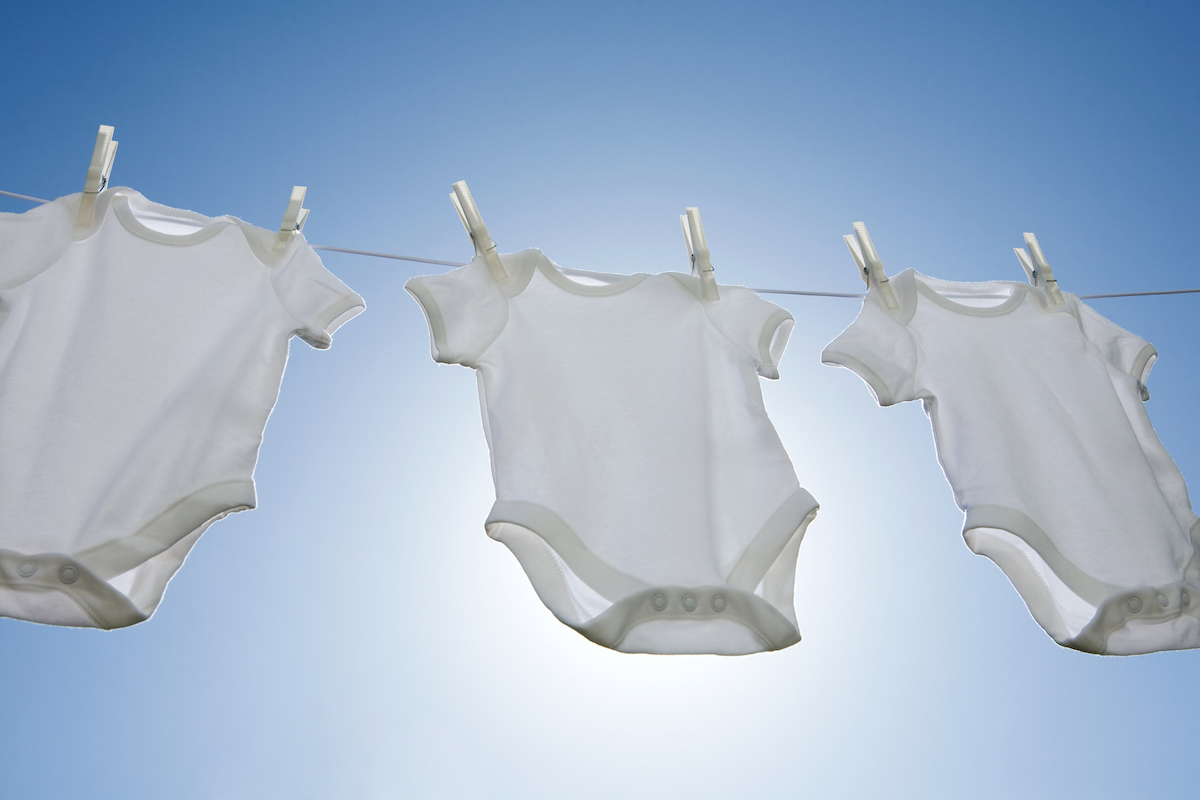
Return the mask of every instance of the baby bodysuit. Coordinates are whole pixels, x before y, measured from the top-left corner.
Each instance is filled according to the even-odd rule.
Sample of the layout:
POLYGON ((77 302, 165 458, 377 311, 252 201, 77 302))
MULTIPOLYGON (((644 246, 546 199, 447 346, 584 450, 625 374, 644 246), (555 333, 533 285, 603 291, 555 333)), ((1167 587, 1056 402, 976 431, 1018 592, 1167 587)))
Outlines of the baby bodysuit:
POLYGON ((765 412, 757 376, 773 377, 794 320, 788 313, 741 287, 719 286, 719 301, 703 301, 698 279, 680 273, 617 275, 561 270, 536 249, 501 257, 508 278, 493 281, 482 258, 444 275, 416 278, 405 285, 427 315, 435 361, 473 367, 478 374, 484 430, 489 444, 497 499, 485 524, 488 535, 510 547, 543 602, 557 618, 598 644, 625 652, 742 654, 787 647, 800 639, 792 600, 798 546, 818 504, 798 483, 791 462, 765 412))
POLYGON ((292 334, 319 348, 328 348, 333 331, 364 308, 363 300, 329 273, 299 234, 280 255, 270 249, 275 235, 231 217, 212 218, 147 202, 138 192, 119 187, 101 193, 90 228, 74 226, 80 195, 71 195, 21 214, 0 214, 0 615, 49 624, 114 628, 145 621, 159 604, 167 583, 204 530, 218 518, 256 505, 252 474, 267 417, 277 396, 292 334))
POLYGON ((997 562, 1021 595, 1038 623, 1061 645, 1099 654, 1131 654, 1200 646, 1200 520, 1192 510, 1183 477, 1154 432, 1143 403, 1144 380, 1157 355, 1151 344, 1110 322, 1068 292, 1063 305, 1051 305, 1042 290, 1014 282, 959 283, 936 280, 908 270, 890 280, 900 308, 888 310, 873 286, 856 321, 825 348, 823 362, 852 369, 867 383, 882 407, 919 398, 931 421, 938 456, 959 507, 965 511, 964 537, 970 549, 997 562))

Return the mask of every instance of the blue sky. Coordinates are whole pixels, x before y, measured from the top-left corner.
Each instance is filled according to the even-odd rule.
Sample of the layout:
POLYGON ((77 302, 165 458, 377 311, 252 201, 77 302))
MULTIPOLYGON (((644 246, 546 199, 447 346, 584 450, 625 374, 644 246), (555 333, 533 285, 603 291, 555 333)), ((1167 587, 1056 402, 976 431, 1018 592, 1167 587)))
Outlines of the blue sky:
MULTIPOLYGON (((800 551, 796 607, 805 641, 783 652, 741 658, 624 656, 592 645, 548 615, 509 553, 481 530, 493 496, 472 373, 432 363, 422 314, 401 288, 418 266, 329 253, 325 264, 369 303, 323 353, 296 342, 256 470, 259 509, 224 520, 205 533, 150 622, 110 634, 0 620, 0 768, 6 797, 233 798, 981 797, 1183 796, 1192 788, 1199 652, 1103 659, 1060 648, 1042 633, 998 568, 969 552, 920 407, 877 408, 857 377, 819 364, 820 349, 856 316, 856 300, 775 298, 798 318, 779 381, 763 384, 767 406, 804 484, 823 505, 800 551)), ((308 185, 309 242, 465 261, 472 251, 447 197, 452 181, 467 179, 501 251, 537 246, 563 266, 618 272, 686 270, 677 214, 700 207, 720 282, 850 292, 862 289, 840 236, 865 219, 886 266, 960 280, 1024 278, 1011 249, 1034 230, 1065 289, 1082 294, 1200 286, 1195 242, 1200 18, 1189 4, 959 3, 227 4, 39 4, 1 10, 0 189, 51 198, 80 190, 97 125, 114 124, 120 145, 112 180, 161 203, 276 227, 293 184, 308 185)), ((1156 344, 1150 417, 1186 477, 1199 476, 1197 296, 1094 301, 1097 310, 1156 344)), ((23 212, 29 204, 0 197, 0 211, 23 212)))

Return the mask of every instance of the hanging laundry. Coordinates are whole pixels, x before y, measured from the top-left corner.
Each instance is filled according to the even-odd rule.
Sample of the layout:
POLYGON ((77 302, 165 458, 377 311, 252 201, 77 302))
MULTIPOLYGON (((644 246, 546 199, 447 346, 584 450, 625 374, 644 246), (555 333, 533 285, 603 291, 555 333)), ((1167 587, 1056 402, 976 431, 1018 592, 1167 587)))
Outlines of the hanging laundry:
POLYGON ((881 407, 919 398, 931 421, 938 457, 960 508, 965 511, 964 538, 973 552, 990 557, 1009 577, 1039 624, 1059 644, 1097 654, 1132 654, 1200 646, 1200 520, 1192 510, 1183 477, 1155 434, 1143 403, 1145 378, 1158 354, 1148 342, 1110 322, 1069 293, 1048 291, 1053 280, 1035 287, 1007 281, 964 283, 937 280, 908 270, 884 283, 873 278, 859 317, 823 351, 823 362, 850 368, 867 383, 881 407), (890 284, 895 303, 888 303, 880 289, 890 284))
POLYGON ((152 203, 133 190, 117 187, 90 196, 91 214, 79 214, 81 194, 67 196, 22 214, 0 214, 0 615, 49 624, 114 628, 141 622, 155 612, 168 582, 205 529, 226 514, 256 506, 252 475, 266 420, 276 400, 292 334, 321 349, 329 347, 333 331, 365 308, 362 299, 330 274, 299 234, 289 240, 229 216, 213 218, 152 203))
MULTIPOLYGON (((542 601, 559 620, 600 645, 625 652, 744 654, 787 647, 800 639, 793 603, 795 567, 800 540, 817 510, 817 503, 798 483, 790 461, 764 409, 758 376, 773 378, 794 321, 789 313, 744 288, 713 285, 715 300, 697 277, 678 273, 618 275, 561 269, 536 249, 488 260, 482 253, 468 265, 440 276, 413 278, 405 286, 422 307, 430 327, 433 359, 476 369, 497 498, 485 525, 488 535, 510 547, 542 601)), ((471 204, 464 221, 478 217, 471 204)), ((473 232, 477 243, 491 240, 473 232)), ((491 257, 495 246, 480 246, 491 257)))

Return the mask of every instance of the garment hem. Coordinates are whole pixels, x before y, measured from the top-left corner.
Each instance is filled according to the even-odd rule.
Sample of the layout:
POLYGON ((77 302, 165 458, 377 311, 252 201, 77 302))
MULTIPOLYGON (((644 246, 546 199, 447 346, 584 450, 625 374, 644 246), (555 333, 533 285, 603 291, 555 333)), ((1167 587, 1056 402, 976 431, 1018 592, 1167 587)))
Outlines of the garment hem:
POLYGON ((1130 371, 1131 375, 1138 380, 1139 386, 1143 389, 1152 367, 1158 357, 1158 353, 1155 347, 1148 343, 1142 350, 1134 361, 1130 371))
MULTIPOLYGON (((66 596, 92 621, 92 625, 68 625, 72 627, 92 627, 107 629, 126 627, 147 620, 150 615, 141 612, 126 596, 109 585, 80 562, 66 555, 58 553, 25 554, 7 550, 0 550, 0 591, 27 592, 56 592, 66 596)), ((35 623, 62 625, 60 621, 11 615, 16 618, 35 623)))
MULTIPOLYGON (((253 483, 249 480, 232 480, 209 485, 177 501, 129 536, 102 544, 74 554, 52 553, 27 554, 9 550, 0 550, 0 588, 13 591, 54 591, 64 594, 79 606, 97 628, 110 629, 124 627, 144 621, 152 615, 162 595, 161 589, 177 570, 177 566, 165 575, 156 575, 148 608, 139 608, 134 600, 108 583, 112 578, 137 568, 171 548, 190 534, 233 512, 253 508, 255 504, 253 483)), ((54 621, 21 616, 25 621, 62 624, 54 621)))
MULTIPOLYGON (((1001 568, 1038 622, 1055 641, 1064 646, 1099 655, 1131 655, 1169 649, 1190 649, 1196 645, 1161 640, 1148 630, 1123 653, 1109 650, 1109 637, 1132 622, 1158 624, 1189 616, 1200 622, 1200 585, 1195 585, 1181 575, 1181 580, 1160 586, 1122 587, 1104 583, 1085 573, 1065 558, 1042 529, 1022 512, 1005 506, 982 504, 968 509, 963 531, 964 538, 972 551, 989 558, 1001 568), (1024 555, 983 545, 973 532, 981 527, 1003 530, 1021 539, 1039 556, 1050 570, 1074 593, 1096 609, 1092 619, 1072 637, 1063 624, 1051 591, 1038 571, 1024 555)), ((1194 539, 1200 526, 1199 520, 1191 533, 1194 539)))
MULTIPOLYGON (((789 321, 795 322, 793 315, 785 309, 780 308, 770 316, 764 324, 759 339, 759 374, 766 379, 778 380, 780 376, 778 364, 773 356, 771 345, 777 332, 783 324, 789 321)), ((781 358, 791 333, 790 328, 784 335, 784 340, 779 346, 778 351, 781 358)))
POLYGON ((874 394, 878 405, 885 407, 895 405, 898 401, 891 393, 882 377, 864 362, 844 352, 827 349, 821 355, 822 363, 827 365, 842 367, 848 369, 860 377, 868 386, 874 394))
POLYGON ((592 553, 563 519, 546 507, 531 502, 497 500, 484 525, 490 537, 505 543, 525 566, 515 548, 501 536, 501 525, 508 523, 532 532, 586 585, 612 603, 609 608, 585 622, 569 620, 546 600, 553 588, 539 585, 538 579, 546 576, 526 572, 537 593, 558 619, 597 644, 617 650, 635 626, 656 620, 729 620, 747 627, 763 644, 762 650, 778 650, 800 641, 800 633, 794 624, 770 603, 752 592, 797 533, 802 537, 819 508, 815 499, 799 486, 775 511, 748 545, 722 585, 686 586, 655 586, 617 570, 592 553))
POLYGON ((331 346, 333 334, 343 325, 365 310, 365 304, 361 297, 355 294, 348 294, 342 296, 324 309, 316 318, 312 327, 306 326, 298 331, 301 338, 316 349, 323 350, 331 346))
POLYGON ((420 278, 412 278, 403 286, 414 298, 424 313, 429 330, 433 349, 434 360, 440 363, 459 363, 451 352, 448 344, 444 318, 440 308, 430 291, 420 282, 420 278))
MULTIPOLYGON (((757 595, 728 585, 681 586, 674 585, 651 587, 622 600, 584 625, 572 627, 594 643, 623 652, 641 652, 622 649, 622 644, 638 625, 655 621, 731 621, 748 628, 763 645, 760 651, 780 650, 799 642, 801 638, 799 630, 776 609, 757 595)), ((709 649, 697 649, 673 654, 718 654, 709 649)))

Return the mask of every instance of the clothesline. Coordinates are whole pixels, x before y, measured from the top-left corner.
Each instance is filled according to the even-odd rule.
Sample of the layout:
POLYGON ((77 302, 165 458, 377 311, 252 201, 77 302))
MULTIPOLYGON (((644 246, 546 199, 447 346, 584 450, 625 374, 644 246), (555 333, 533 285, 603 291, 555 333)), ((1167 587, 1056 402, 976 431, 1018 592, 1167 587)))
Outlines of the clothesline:
POLYGON ((26 195, 0 190, 0 195, 2 195, 18 199, 44 204, 52 202, 44 199, 26 195))
MULTIPOLYGON (((465 262, 458 262, 395 254, 322 245, 310 245, 312 249, 378 258, 453 267, 465 266, 465 262)), ((1200 293, 1200 288, 1187 289, 1081 295, 1078 297, 1083 300, 1134 297, 1188 294, 1200 293)), ((799 290, 752 288, 754 292, 761 294, 846 298, 864 298, 866 293, 842 293, 799 290)), ((0 195, 42 204, 52 202, 41 198, 0 190, 0 195)))

